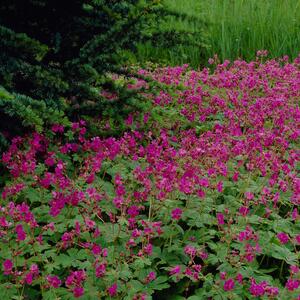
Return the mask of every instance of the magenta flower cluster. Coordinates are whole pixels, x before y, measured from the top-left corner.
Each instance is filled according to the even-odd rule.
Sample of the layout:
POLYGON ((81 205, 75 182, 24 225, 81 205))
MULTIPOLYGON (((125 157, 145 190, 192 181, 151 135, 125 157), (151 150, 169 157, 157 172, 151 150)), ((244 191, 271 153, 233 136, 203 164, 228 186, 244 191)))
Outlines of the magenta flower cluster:
MULTIPOLYGON (((120 138, 92 136, 89 122, 82 120, 67 126, 54 124, 50 131, 14 138, 7 152, 3 154, 1 162, 8 169, 10 178, 3 189, 0 204, 0 245, 2 272, 0 282, 11 299, 23 293, 28 298, 38 289, 43 297, 64 299, 67 292, 77 299, 85 295, 91 299, 155 299, 164 295, 188 297, 195 295, 201 299, 218 299, 222 294, 227 299, 249 299, 253 297, 275 299, 299 299, 300 287, 299 257, 300 237, 299 230, 300 180, 299 176, 300 96, 300 58, 291 63, 281 59, 264 61, 266 54, 263 50, 256 60, 248 63, 241 60, 215 65, 214 73, 206 68, 200 71, 189 70, 188 66, 138 70, 138 79, 128 87, 138 91, 152 107, 152 111, 131 113, 124 121, 128 129, 120 138), (157 86, 151 89, 150 78, 157 86)), ((114 101, 117 96, 104 91, 103 95, 114 101)))

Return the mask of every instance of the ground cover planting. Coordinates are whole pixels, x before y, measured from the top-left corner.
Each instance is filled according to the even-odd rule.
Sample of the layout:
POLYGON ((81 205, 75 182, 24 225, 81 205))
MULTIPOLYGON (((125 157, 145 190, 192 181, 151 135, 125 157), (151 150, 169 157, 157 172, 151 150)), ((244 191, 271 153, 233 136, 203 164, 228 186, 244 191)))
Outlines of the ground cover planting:
MULTIPOLYGON (((69 125, 54 124, 50 130, 14 138, 10 147, 2 156, 2 161, 9 173, 0 199, 0 294, 3 299, 178 299, 300 299, 299 251, 300 247, 300 219, 298 207, 300 203, 299 155, 300 115, 300 57, 289 63, 287 58, 265 60, 266 51, 259 51, 257 58, 249 63, 241 60, 219 63, 216 57, 209 61, 213 68, 194 71, 186 65, 178 67, 139 69, 136 78, 112 78, 126 83, 129 88, 143 95, 145 103, 151 104, 149 111, 132 113, 124 120, 128 129, 122 136, 105 138, 94 135, 90 130, 91 122, 112 126, 107 119, 79 120, 69 125)), ((104 93, 112 102, 119 95, 104 93)))

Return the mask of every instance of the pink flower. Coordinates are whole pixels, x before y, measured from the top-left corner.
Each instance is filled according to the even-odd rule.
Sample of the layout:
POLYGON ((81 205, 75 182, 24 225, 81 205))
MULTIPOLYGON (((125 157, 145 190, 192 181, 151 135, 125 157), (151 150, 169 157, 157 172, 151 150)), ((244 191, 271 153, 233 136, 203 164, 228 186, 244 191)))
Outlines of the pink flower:
POLYGON ((245 192, 245 196, 247 200, 252 200, 254 198, 254 194, 250 192, 245 192))
POLYGON ((196 264, 192 266, 193 268, 196 272, 201 272, 202 268, 202 266, 198 264, 196 264))
POLYGON ((45 160, 45 164, 50 167, 54 165, 55 163, 55 159, 53 157, 49 157, 45 160))
POLYGON ((76 286, 80 286, 86 279, 86 274, 84 270, 80 270, 76 271, 72 271, 70 275, 67 278, 65 282, 65 283, 67 287, 71 287, 75 285, 76 286))
POLYGON ((95 238, 99 237, 101 233, 99 229, 100 228, 96 228, 94 231, 93 236, 95 238))
POLYGON ((194 273, 192 269, 188 268, 187 267, 184 273, 186 275, 190 277, 194 277, 193 276, 194 273))
POLYGON ((8 259, 6 259, 3 263, 4 275, 8 275, 12 273, 13 265, 12 261, 8 259))
POLYGON ((94 244, 93 243, 92 249, 92 253, 96 256, 101 254, 102 249, 100 245, 94 244))
POLYGON ((117 292, 117 284, 115 283, 108 288, 108 292, 110 296, 111 297, 112 297, 116 296, 117 292))
POLYGON ((181 270, 181 268, 178 264, 177 266, 175 266, 170 270, 169 274, 172 275, 176 275, 180 274, 181 270))
POLYGON ((237 172, 235 172, 232 178, 233 181, 236 182, 238 181, 239 173, 237 172))
POLYGON ((292 291, 296 289, 300 286, 300 282, 299 280, 289 279, 288 279, 285 286, 289 291, 292 291))
POLYGON ((63 133, 64 131, 64 126, 59 124, 54 124, 51 129, 54 133, 63 133))
POLYGON ((73 288, 73 294, 75 298, 80 298, 84 293, 84 288, 79 286, 77 286, 73 288))
POLYGON ((102 251, 102 255, 103 257, 107 257, 108 253, 108 249, 106 248, 105 247, 102 251))
POLYGON ((243 282, 243 278, 242 274, 238 273, 236 277, 236 279, 241 285, 243 282))
POLYGON ((9 227, 10 225, 10 223, 4 218, 6 217, 0 217, 0 226, 3 227, 9 227))
POLYGON ((30 268, 30 272, 35 275, 38 275, 39 271, 38 265, 36 264, 32 264, 30 268))
POLYGON ((58 288, 62 283, 60 279, 56 276, 54 276, 48 275, 46 278, 50 286, 54 288, 58 288))
POLYGON ((153 272, 150 272, 147 276, 145 281, 147 282, 145 283, 148 283, 156 279, 156 273, 152 271, 153 272))
POLYGON ((256 54, 257 57, 264 57, 268 56, 268 51, 266 50, 258 50, 256 54))
POLYGON ((295 220, 297 219, 299 215, 298 210, 299 209, 295 208, 292 213, 292 219, 295 220))
POLYGON ((193 258, 195 257, 197 253, 197 249, 194 247, 190 245, 187 245, 184 249, 185 254, 189 255, 192 259, 193 258))
POLYGON ((203 190, 199 189, 197 192, 197 194, 199 197, 200 198, 204 198, 205 196, 205 192, 203 190))
POLYGON ((214 65, 214 59, 213 58, 209 58, 208 60, 208 64, 212 65, 213 63, 214 65))
POLYGON ((204 251, 201 251, 199 254, 199 255, 202 259, 203 260, 207 259, 208 257, 208 253, 204 251))
POLYGON ((246 216, 249 212, 249 208, 245 207, 246 206, 241 206, 239 210, 239 212, 242 216, 246 216))
POLYGON ((31 285, 33 280, 33 274, 31 273, 29 273, 25 275, 25 282, 29 285, 31 285))
POLYGON ((281 232, 277 234, 277 237, 282 244, 287 244, 289 240, 289 236, 286 234, 282 232, 281 232))
POLYGON ((217 220, 219 225, 224 225, 225 224, 224 219, 224 215, 221 213, 217 213, 217 220))
POLYGON ((129 114, 126 120, 125 119, 125 124, 129 126, 132 125, 133 121, 133 114, 129 114))
POLYGON ((223 286, 225 291, 229 291, 233 289, 234 289, 235 285, 234 280, 230 278, 231 279, 229 279, 224 282, 224 286, 223 286))
POLYGON ((180 219, 182 214, 182 210, 180 208, 176 208, 172 210, 171 215, 172 219, 177 220, 179 220, 180 219))
POLYGON ((148 255, 151 255, 153 250, 153 248, 152 244, 149 244, 145 246, 144 249, 144 253, 148 255))
POLYGON ((88 218, 86 220, 85 218, 85 223, 86 225, 89 229, 93 229, 94 228, 96 224, 95 221, 92 220, 88 218))
POLYGON ((104 276, 106 272, 106 264, 104 263, 100 263, 102 264, 96 265, 95 270, 96 277, 100 278, 104 276))
POLYGON ((296 266, 292 265, 291 267, 290 265, 290 272, 293 274, 297 274, 299 271, 300 270, 298 266, 296 266))
POLYGON ((262 296, 265 294, 265 290, 263 284, 256 284, 256 282, 254 281, 252 281, 251 285, 249 290, 252 295, 257 297, 262 296))
POLYGON ((199 181, 199 185, 203 187, 207 187, 205 188, 209 187, 209 180, 206 178, 201 178, 199 181))
POLYGON ((277 296, 279 292, 279 289, 277 287, 267 286, 265 290, 266 290, 266 293, 270 296, 277 296))
POLYGON ((22 224, 17 224, 15 229, 17 234, 17 239, 20 241, 22 241, 26 239, 26 234, 23 228, 22 224))
POLYGON ((221 180, 219 183, 218 181, 217 187, 217 191, 221 193, 223 190, 223 183, 221 180))
POLYGON ((127 214, 131 215, 129 216, 133 218, 139 215, 139 208, 136 206, 132 206, 127 209, 127 214))
POLYGON ((223 280, 227 279, 226 278, 226 274, 227 276, 226 272, 220 272, 220 278, 223 280))

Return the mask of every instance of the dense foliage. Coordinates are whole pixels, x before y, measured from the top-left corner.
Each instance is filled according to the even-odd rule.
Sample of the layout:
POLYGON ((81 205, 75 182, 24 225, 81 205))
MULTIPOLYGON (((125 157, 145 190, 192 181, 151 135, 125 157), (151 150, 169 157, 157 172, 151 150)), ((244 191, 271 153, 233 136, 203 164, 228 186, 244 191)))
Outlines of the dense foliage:
POLYGON ((158 24, 170 15, 179 15, 164 8, 159 0, 129 0, 123 1, 101 0, 84 0, 64 1, 30 0, 22 1, 3 0, 0 6, 0 88, 0 116, 2 121, 0 131, 2 141, 8 136, 13 136, 22 129, 21 124, 33 127, 37 130, 41 130, 45 124, 56 123, 63 115, 57 111, 64 111, 72 120, 81 118, 85 115, 109 115, 111 119, 122 120, 130 110, 141 110, 140 99, 137 95, 133 96, 121 85, 116 86, 109 73, 128 75, 128 69, 123 67, 132 60, 138 43, 151 40, 155 43, 166 44, 170 45, 179 41, 184 42, 186 33, 174 32, 160 32, 156 30, 158 24), (102 89, 114 91, 118 94, 119 101, 113 104, 103 96, 102 89))
POLYGON ((188 15, 194 17, 195 21, 183 19, 179 20, 174 18, 169 18, 167 22, 160 24, 161 30, 171 30, 169 29, 194 31, 193 38, 194 40, 203 38, 202 32, 203 28, 206 38, 205 42, 209 45, 208 49, 187 43, 167 48, 153 46, 149 43, 139 45, 138 58, 142 61, 161 61, 166 59, 169 65, 177 66, 181 64, 188 63, 195 68, 206 66, 208 60, 212 55, 217 54, 223 62, 226 59, 233 60, 239 58, 249 61, 254 60, 257 49, 267 49, 272 57, 280 57, 287 54, 292 60, 297 57, 300 50, 300 17, 299 0, 208 0, 164 0, 164 4, 171 9, 188 15), (199 24, 199 19, 205 20, 207 24, 206 28, 199 24))
MULTIPOLYGON (((0 201, 0 261, 2 266, 0 293, 3 299, 97 299, 255 299, 299 299, 300 274, 299 269, 300 222, 299 209, 300 181, 298 177, 299 165, 299 136, 300 60, 287 64, 286 59, 263 61, 263 56, 249 63, 239 60, 230 65, 228 61, 217 65, 213 74, 207 69, 192 71, 187 66, 171 68, 140 69, 134 83, 114 75, 114 81, 124 81, 128 88, 142 94, 152 106, 150 112, 133 112, 125 120, 129 130, 119 138, 92 136, 85 121, 74 122, 70 125, 54 124, 51 130, 16 138, 2 159, 10 173, 0 201), (140 131, 141 126, 146 124, 149 130, 140 131), (156 87, 150 87, 153 81, 157 82, 156 87)), ((113 103, 117 97, 106 93, 113 103)))

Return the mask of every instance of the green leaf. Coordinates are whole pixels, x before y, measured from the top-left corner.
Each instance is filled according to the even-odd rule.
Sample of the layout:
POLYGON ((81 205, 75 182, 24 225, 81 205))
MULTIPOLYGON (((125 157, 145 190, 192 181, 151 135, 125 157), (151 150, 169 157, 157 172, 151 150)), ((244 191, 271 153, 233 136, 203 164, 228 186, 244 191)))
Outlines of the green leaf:
POLYGON ((272 245, 269 249, 266 254, 270 256, 280 260, 284 260, 287 264, 292 265, 296 264, 298 263, 298 259, 296 255, 292 252, 285 246, 281 246, 274 244, 272 244, 272 245))
POLYGON ((169 287, 169 284, 165 282, 169 281, 168 280, 168 277, 164 276, 160 276, 153 281, 148 284, 148 287, 155 290, 161 290, 165 289, 169 287))
POLYGON ((13 284, 9 283, 4 283, 0 285, 0 296, 3 300, 6 299, 12 299, 18 295, 18 291, 16 287, 13 284))

